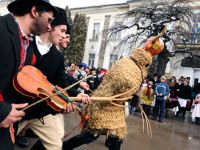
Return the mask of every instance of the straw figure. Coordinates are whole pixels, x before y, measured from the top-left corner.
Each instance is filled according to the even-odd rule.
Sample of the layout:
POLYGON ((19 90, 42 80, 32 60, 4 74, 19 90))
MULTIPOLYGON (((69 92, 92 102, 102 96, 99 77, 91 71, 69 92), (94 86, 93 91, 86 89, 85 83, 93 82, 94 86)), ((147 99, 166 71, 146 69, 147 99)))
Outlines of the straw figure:
MULTIPOLYGON (((143 79, 147 74, 147 68, 146 66, 152 63, 152 54, 145 50, 137 48, 133 51, 132 55, 128 58, 123 58, 116 62, 111 68, 108 73, 104 78, 102 82, 92 96, 105 97, 111 97, 118 94, 127 92, 120 97, 128 97, 132 95, 137 92, 143 79)), ((102 102, 94 101, 88 106, 89 120, 89 128, 93 129, 104 130, 108 136, 116 136, 122 139, 126 136, 127 132, 124 113, 124 108, 113 104, 109 102, 102 102)), ((115 103, 121 105, 124 103, 121 101, 115 103)))
MULTIPOLYGON (((147 67, 152 63, 152 59, 153 55, 158 54, 163 50, 161 50, 156 53, 151 51, 148 51, 148 49, 136 48, 128 58, 123 58, 117 61, 110 69, 107 74, 104 78, 102 82, 92 96, 97 97, 113 97, 111 96, 120 97, 127 97, 131 96, 138 91, 142 82, 144 78, 147 74, 147 67)), ((126 136, 127 132, 124 113, 124 108, 109 102, 102 102, 94 101, 88 106, 89 120, 89 128, 94 129, 101 130, 103 129, 107 135, 112 136, 116 136, 121 139, 122 139, 126 136)), ((156 40, 160 41, 159 37, 163 35, 166 29, 157 36, 153 38, 155 39, 150 38, 151 40, 151 44, 154 44, 156 40)), ((119 101, 116 103, 120 105, 125 102, 119 101)), ((148 44, 147 42, 145 46, 148 44)), ((161 45, 162 48, 164 47, 161 45)))

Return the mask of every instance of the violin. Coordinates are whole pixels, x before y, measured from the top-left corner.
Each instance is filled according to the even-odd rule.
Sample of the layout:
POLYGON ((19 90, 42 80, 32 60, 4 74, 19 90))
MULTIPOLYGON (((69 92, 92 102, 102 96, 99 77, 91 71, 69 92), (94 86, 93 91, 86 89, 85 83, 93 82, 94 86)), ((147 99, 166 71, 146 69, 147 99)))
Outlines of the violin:
POLYGON ((37 100, 38 98, 42 98, 42 100, 38 101, 38 102, 46 100, 48 105, 56 111, 59 112, 64 112, 69 102, 71 102, 68 97, 68 95, 66 91, 65 91, 61 88, 57 86, 52 85, 46 78, 46 76, 38 69, 32 66, 28 65, 26 66, 24 66, 15 76, 13 80, 13 85, 16 90, 17 91, 23 95, 32 98, 33 100, 37 100), (58 92, 62 90, 64 91, 60 92, 58 92))
MULTIPOLYGON (((80 98, 76 97, 69 97, 66 91, 67 90, 71 88, 77 84, 90 77, 92 76, 89 76, 63 89, 58 86, 54 86, 47 80, 45 75, 38 69, 33 66, 28 65, 23 67, 22 68, 18 73, 17 73, 13 79, 13 85, 16 91, 17 91, 23 95, 24 95, 31 98, 36 101, 23 109, 21 110, 25 110, 31 107, 44 101, 47 101, 47 104, 56 111, 59 112, 65 112, 66 109, 69 103, 72 104, 74 100, 78 101, 82 100, 80 98), (40 98, 40 100, 37 99, 40 98)), ((117 96, 111 97, 90 97, 90 100, 101 101, 109 102, 116 101, 125 101, 132 98, 133 97, 117 98, 121 96, 115 95, 117 96)), ((80 108, 74 104, 73 106, 80 112, 82 112, 80 108)))

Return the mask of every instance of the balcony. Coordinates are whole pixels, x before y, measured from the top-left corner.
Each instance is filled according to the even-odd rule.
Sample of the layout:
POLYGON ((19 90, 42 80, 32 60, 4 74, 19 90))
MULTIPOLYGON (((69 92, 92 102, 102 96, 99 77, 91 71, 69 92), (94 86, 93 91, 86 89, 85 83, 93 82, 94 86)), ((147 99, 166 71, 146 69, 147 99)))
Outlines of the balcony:
POLYGON ((174 41, 176 46, 178 49, 185 48, 184 41, 187 46, 185 47, 192 49, 199 49, 200 47, 200 33, 190 33, 182 32, 184 33, 180 33, 176 35, 174 39, 175 39, 174 41))

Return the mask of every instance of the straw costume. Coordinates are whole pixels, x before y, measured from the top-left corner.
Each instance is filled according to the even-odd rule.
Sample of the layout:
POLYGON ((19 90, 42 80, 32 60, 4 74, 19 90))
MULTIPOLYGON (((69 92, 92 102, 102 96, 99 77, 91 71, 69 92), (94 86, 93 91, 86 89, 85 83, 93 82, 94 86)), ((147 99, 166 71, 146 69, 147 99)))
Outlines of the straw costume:
MULTIPOLYGON (((102 82, 93 95, 98 97, 111 96, 115 95, 129 91, 129 92, 122 96, 123 97, 131 96, 138 91, 139 88, 143 79, 147 74, 147 66, 152 63, 152 55, 147 51, 143 49, 135 49, 132 54, 129 58, 123 58, 116 62, 111 68, 108 73, 104 78, 102 82)), ((108 102, 100 102, 94 101, 88 106, 87 110, 89 114, 89 128, 101 131, 105 131, 107 135, 111 136, 115 136, 121 139, 125 137, 127 133, 127 129, 125 121, 124 111, 123 107, 116 106, 108 102)), ((122 104, 124 102, 118 102, 118 104, 122 104)))

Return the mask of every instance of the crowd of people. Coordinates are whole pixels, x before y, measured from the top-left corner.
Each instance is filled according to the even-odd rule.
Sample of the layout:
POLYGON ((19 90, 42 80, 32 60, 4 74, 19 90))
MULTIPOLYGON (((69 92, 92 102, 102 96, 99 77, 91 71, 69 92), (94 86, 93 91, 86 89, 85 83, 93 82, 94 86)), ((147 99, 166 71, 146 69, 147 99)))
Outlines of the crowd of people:
MULTIPOLYGON (((1 150, 13 150, 15 142, 22 146, 27 146, 27 141, 24 141, 23 138, 25 131, 30 128, 36 135, 40 139, 32 146, 31 150, 53 150, 69 149, 69 145, 65 142, 63 144, 64 128, 64 118, 62 112, 68 113, 72 111, 76 108, 74 103, 67 98, 65 94, 58 90, 68 87, 78 82, 79 84, 67 90, 69 96, 76 96, 81 104, 88 104, 90 101, 89 96, 98 87, 107 71, 106 69, 90 69, 83 63, 78 66, 71 64, 65 68, 64 61, 64 57, 61 52, 61 48, 66 48, 70 40, 70 25, 67 19, 65 10, 54 6, 50 4, 49 0, 14 0, 7 6, 10 13, 4 16, 0 16, 0 34, 3 38, 0 39, 0 55, 1 53, 0 65, 1 69, 0 74, 0 140, 1 150), (41 84, 48 83, 47 91, 39 86, 34 94, 27 89, 23 89, 17 76, 20 72, 25 75, 30 81, 27 80, 23 81, 31 87, 34 87, 33 80, 36 85, 41 84), (44 97, 49 97, 48 101, 41 101, 32 107, 26 107, 34 103, 36 99, 40 99, 44 97), (37 72, 39 75, 43 74, 41 83, 30 71, 37 72), (30 72, 25 73, 21 70, 29 65, 30 72), (59 97, 54 96, 55 92, 58 92, 59 97), (65 149, 64 145, 68 145, 65 149)), ((200 101, 200 95, 197 94, 199 91, 194 94, 194 90, 188 85, 188 79, 182 79, 178 83, 174 77, 170 80, 169 85, 165 76, 159 78, 156 75, 153 80, 145 79, 141 87, 141 95, 144 109, 147 115, 151 115, 151 105, 155 99, 155 105, 153 113, 153 119, 156 120, 159 113, 159 121, 162 122, 165 114, 165 107, 168 103, 165 101, 174 102, 179 106, 179 110, 176 115, 178 116, 181 111, 184 119, 188 104, 191 104, 195 96, 194 106, 199 105, 200 101)), ((123 140, 114 138, 110 142, 106 142, 110 150, 116 150, 115 146, 119 148, 123 140)), ((75 146, 90 142, 96 139, 96 137, 89 138, 90 134, 88 131, 85 139, 81 144, 74 142, 75 146)), ((136 63, 138 67, 136 59, 132 57, 131 64, 136 63)), ((195 112, 198 112, 199 107, 194 107, 195 112)), ((138 81, 138 88, 140 83, 138 81)))
MULTIPOLYGON (((85 81, 86 81, 89 86, 92 91, 96 89, 101 82, 103 78, 103 76, 107 74, 107 70, 102 68, 96 68, 94 67, 90 68, 86 65, 88 64, 82 63, 78 65, 76 65, 72 63, 73 64, 69 64, 66 68, 66 73, 67 73, 73 77, 78 80, 80 80, 84 78, 87 78, 85 81), (88 78, 87 77, 87 76, 91 76, 88 78)), ((84 91, 84 92, 88 93, 86 92, 92 92, 90 91, 84 91)))
MULTIPOLYGON (((200 90, 198 84, 194 87, 189 86, 189 79, 184 77, 177 80, 175 76, 174 76, 169 79, 165 76, 158 76, 156 73, 153 78, 145 78, 142 83, 140 89, 139 96, 144 110, 148 117, 152 117, 153 120, 157 120, 162 123, 167 115, 167 111, 170 110, 174 111, 175 117, 179 117, 180 114, 182 114, 181 119, 185 119, 186 110, 192 112, 191 116, 193 121, 199 123, 200 113, 200 90)), ((86 64, 81 64, 77 67, 75 64, 71 64, 66 68, 66 72, 77 79, 82 79, 89 75, 94 75, 86 80, 88 84, 92 90, 95 90, 101 82, 103 77, 108 71, 104 69, 94 69, 96 68, 89 69, 86 64)), ((69 147, 69 143, 73 143, 78 140, 82 139, 85 144, 90 142, 99 137, 90 137, 83 132, 80 134, 65 142, 65 146, 69 147), (88 141, 84 139, 91 139, 88 141)), ((110 140, 106 140, 106 145, 109 145, 108 142, 110 140)), ((135 98, 133 103, 136 103, 135 98)), ((78 144, 73 144, 76 145, 78 144)))
POLYGON ((159 122, 163 122, 164 118, 167 117, 167 113, 170 109, 171 110, 175 112, 175 117, 178 117, 181 113, 184 120, 185 118, 186 111, 191 111, 192 113, 192 120, 197 122, 198 124, 199 122, 199 115, 200 117, 199 105, 200 93, 199 84, 198 84, 193 87, 192 88, 189 84, 189 79, 187 78, 181 77, 181 78, 177 80, 175 76, 174 76, 169 79, 168 79, 164 76, 159 77, 156 73, 153 78, 154 79, 148 78, 144 79, 142 85, 141 83, 140 94, 141 102, 143 106, 143 108, 147 115, 148 116, 152 115, 152 120, 157 120, 157 116, 159 122))

